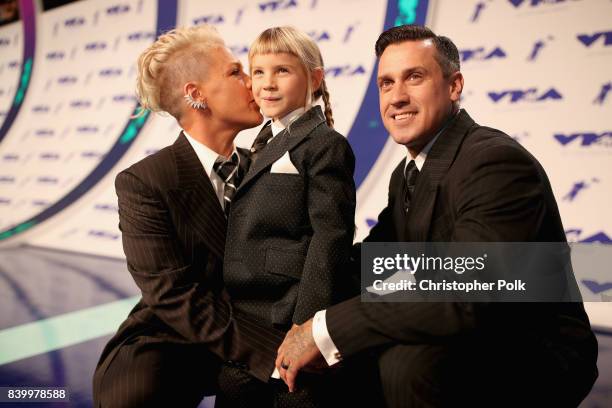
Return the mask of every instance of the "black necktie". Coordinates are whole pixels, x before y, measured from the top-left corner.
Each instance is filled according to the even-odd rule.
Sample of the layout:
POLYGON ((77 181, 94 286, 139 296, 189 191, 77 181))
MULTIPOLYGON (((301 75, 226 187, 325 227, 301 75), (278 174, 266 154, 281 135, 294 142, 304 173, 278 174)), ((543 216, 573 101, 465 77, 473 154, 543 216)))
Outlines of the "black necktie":
POLYGON ((224 209, 225 215, 228 216, 232 199, 236 191, 242 176, 240 167, 239 166, 239 158, 237 152, 234 152, 230 158, 224 161, 220 156, 215 162, 213 166, 214 171, 218 174, 225 184, 224 189, 224 200, 225 204, 224 209))
POLYGON ((417 178, 419 171, 414 160, 411 160, 407 166, 404 173, 406 185, 406 190, 404 200, 404 206, 406 213, 409 211, 411 203, 413 199, 413 194, 417 178))
POLYGON ((262 129, 256 138, 250 150, 251 152, 251 164, 255 162, 257 156, 260 150, 267 145, 268 141, 272 138, 273 135, 270 122, 268 122, 262 129))

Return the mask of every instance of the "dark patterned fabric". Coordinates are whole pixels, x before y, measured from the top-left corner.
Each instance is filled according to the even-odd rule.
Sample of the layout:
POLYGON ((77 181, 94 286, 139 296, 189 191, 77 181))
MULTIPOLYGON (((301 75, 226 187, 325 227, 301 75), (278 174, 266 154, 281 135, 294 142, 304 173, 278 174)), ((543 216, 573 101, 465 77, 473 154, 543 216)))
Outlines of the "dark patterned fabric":
MULTIPOLYGON (((351 291, 352 279, 346 272, 354 233, 355 187, 353 179, 354 155, 346 138, 327 126, 321 107, 314 107, 293 122, 290 129, 283 131, 266 144, 269 136, 265 127, 254 144, 256 155, 233 200, 228 227, 223 276, 228 291, 237 309, 253 316, 271 327, 287 330, 294 323, 302 323, 312 317, 316 312, 357 293, 351 291), (296 171, 288 173, 272 171, 274 164, 287 158, 296 171)), ((235 369, 222 369, 220 388, 235 406, 266 406, 272 400, 275 407, 303 407, 326 406, 328 401, 334 401, 334 392, 347 397, 333 377, 318 378, 300 374, 303 384, 299 391, 289 394, 282 382, 271 380, 268 384, 248 382, 245 374, 235 369), (320 398, 322 390, 328 390, 326 398, 320 398)), ((361 372, 360 377, 367 377, 368 373, 361 372)))
POLYGON ((250 150, 251 154, 251 161, 254 162, 259 154, 262 148, 266 146, 269 140, 273 137, 273 133, 271 127, 271 122, 267 122, 262 129, 254 141, 250 150))
MULTIPOLYGON (((546 406, 576 406, 587 395, 597 376, 597 343, 582 303, 467 303, 363 302, 357 297, 326 309, 326 322, 330 336, 345 359, 379 348, 391 350, 380 355, 379 361, 387 407, 439 406, 441 396, 452 406, 534 406, 534 395, 552 399, 546 406), (450 372, 456 379, 450 383, 443 380, 450 372), (423 347, 440 346, 443 350, 431 348, 424 352, 423 347)), ((497 130, 477 125, 462 109, 432 146, 415 184, 408 215, 404 210, 405 160, 400 163, 391 176, 387 207, 379 214, 378 221, 364 242, 565 242, 566 238, 556 202, 545 171, 533 156, 509 136, 497 130)))
POLYGON ((267 384, 259 381, 237 366, 223 365, 219 377, 219 389, 216 395, 216 408, 246 408, 259 407, 282 408, 327 408, 350 407, 382 407, 381 393, 378 384, 376 372, 375 360, 369 359, 351 362, 352 366, 333 368, 324 373, 316 374, 301 372, 298 377, 296 385, 297 389, 291 394, 283 381, 279 379, 270 379, 267 384))
POLYGON ((227 222, 217 196, 195 152, 182 133, 173 145, 163 149, 119 173, 115 181, 119 210, 119 225, 128 269, 142 293, 142 299, 134 308, 104 349, 94 375, 94 407, 143 406, 137 403, 129 405, 129 401, 148 401, 156 395, 183 392, 187 395, 202 395, 210 386, 206 379, 216 374, 222 361, 236 361, 254 377, 266 382, 272 373, 277 349, 285 334, 255 321, 235 309, 223 285, 222 269, 227 222), (196 372, 187 364, 184 370, 202 381, 182 381, 185 377, 176 373, 175 382, 163 380, 168 376, 165 364, 172 359, 172 354, 184 355, 186 349, 193 350, 194 344, 209 363, 199 365, 196 372))
POLYGON ((239 160, 238 153, 234 152, 228 160, 217 159, 213 166, 213 170, 217 173, 224 183, 224 212, 227 218, 229 214, 231 203, 241 179, 241 170, 239 166, 239 160))
POLYGON ((318 311, 348 297, 351 290, 347 268, 354 233, 355 189, 353 177, 354 156, 347 139, 327 126, 321 109, 317 105, 292 122, 291 130, 280 133, 261 149, 256 161, 252 162, 233 199, 228 227, 223 274, 224 282, 236 308, 252 315, 266 324, 286 330, 294 323, 302 323, 310 318, 318 311), (283 173, 270 171, 274 163, 288 156, 298 173, 283 173))
POLYGON ((414 160, 411 160, 406 167, 404 177, 406 185, 406 189, 404 197, 404 207, 406 214, 409 210, 411 201, 419 171, 414 160))

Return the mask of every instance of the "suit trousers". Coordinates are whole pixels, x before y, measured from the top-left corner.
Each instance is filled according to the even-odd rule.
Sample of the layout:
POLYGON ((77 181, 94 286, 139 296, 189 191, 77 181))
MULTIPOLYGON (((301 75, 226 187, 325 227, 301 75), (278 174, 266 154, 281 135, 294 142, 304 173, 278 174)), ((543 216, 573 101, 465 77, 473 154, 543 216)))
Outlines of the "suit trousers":
POLYGON ((553 361, 542 353, 516 353, 511 350, 500 350, 493 347, 451 347, 444 345, 406 345, 402 344, 388 348, 380 354, 378 362, 381 385, 386 407, 390 408, 437 407, 456 407, 460 406, 481 407, 511 407, 534 406, 576 407, 589 392, 590 386, 581 386, 581 384, 592 384, 593 374, 591 367, 585 367, 583 373, 570 377, 564 373, 565 369, 559 369, 553 361), (499 366, 504 367, 504 372, 500 373, 499 366))
POLYGON ((289 408, 307 408, 368 407, 379 407, 383 405, 379 381, 377 377, 376 361, 369 357, 356 360, 344 362, 342 367, 333 368, 323 374, 316 374, 301 372, 297 376, 296 391, 289 393, 288 389, 282 380, 272 379, 266 384, 254 378, 241 368, 223 365, 219 378, 219 385, 220 391, 217 395, 216 408, 248 408, 252 407, 289 408))
POLYGON ((147 407, 175 407, 196 408, 205 395, 214 395, 217 391, 217 380, 221 363, 220 359, 206 350, 204 346, 193 344, 181 344, 150 342, 145 342, 137 340, 121 346, 102 378, 96 402, 98 407, 126 408, 147 407))

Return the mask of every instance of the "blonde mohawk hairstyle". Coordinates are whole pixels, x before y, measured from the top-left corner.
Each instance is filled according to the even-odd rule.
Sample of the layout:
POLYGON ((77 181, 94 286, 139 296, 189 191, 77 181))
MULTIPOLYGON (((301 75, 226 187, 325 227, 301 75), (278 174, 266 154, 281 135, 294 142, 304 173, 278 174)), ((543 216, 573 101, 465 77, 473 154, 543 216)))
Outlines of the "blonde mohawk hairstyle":
POLYGON ((208 51, 217 47, 226 47, 224 42, 214 27, 205 25, 195 27, 175 28, 162 35, 139 56, 137 65, 137 96, 142 108, 140 115, 146 110, 157 112, 167 112, 178 120, 186 105, 183 99, 183 87, 186 82, 201 80, 206 74, 206 65, 208 51))

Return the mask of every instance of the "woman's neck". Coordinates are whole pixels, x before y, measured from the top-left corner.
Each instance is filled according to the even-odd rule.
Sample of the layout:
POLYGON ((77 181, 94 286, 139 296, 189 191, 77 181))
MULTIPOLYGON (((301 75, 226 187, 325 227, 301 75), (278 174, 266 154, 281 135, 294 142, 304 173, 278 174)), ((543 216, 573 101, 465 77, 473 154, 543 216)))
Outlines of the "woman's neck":
POLYGON ((234 140, 238 133, 238 130, 228 128, 212 120, 207 120, 200 118, 191 118, 191 120, 185 118, 179 122, 180 126, 192 137, 215 152, 226 157, 230 156, 234 148, 234 140))

